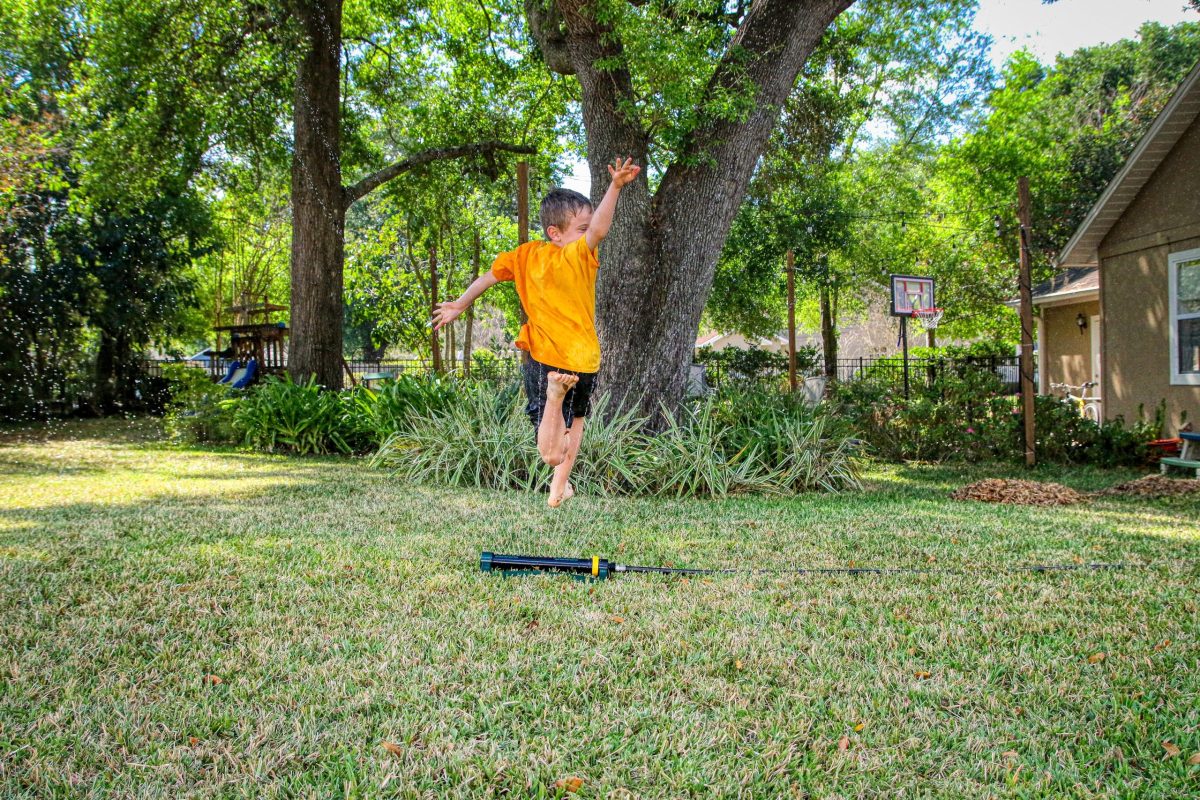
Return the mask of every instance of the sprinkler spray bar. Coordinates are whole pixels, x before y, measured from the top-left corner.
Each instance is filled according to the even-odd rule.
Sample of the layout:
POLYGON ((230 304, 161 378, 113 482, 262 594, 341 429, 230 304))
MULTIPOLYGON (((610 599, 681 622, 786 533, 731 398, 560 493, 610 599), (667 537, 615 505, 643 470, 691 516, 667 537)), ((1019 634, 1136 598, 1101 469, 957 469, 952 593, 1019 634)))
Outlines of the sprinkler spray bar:
POLYGON ((648 573, 670 575, 757 574, 829 575, 834 574, 959 574, 974 573, 1080 571, 1118 570, 1152 566, 1148 564, 1119 563, 1098 563, 1023 565, 1008 567, 942 568, 893 568, 847 567, 809 568, 799 567, 775 569, 745 568, 682 568, 629 565, 619 564, 598 556, 587 558, 563 558, 501 554, 482 552, 480 562, 481 570, 487 572, 498 571, 507 576, 554 572, 570 573, 575 576, 606 579, 615 573, 648 573))

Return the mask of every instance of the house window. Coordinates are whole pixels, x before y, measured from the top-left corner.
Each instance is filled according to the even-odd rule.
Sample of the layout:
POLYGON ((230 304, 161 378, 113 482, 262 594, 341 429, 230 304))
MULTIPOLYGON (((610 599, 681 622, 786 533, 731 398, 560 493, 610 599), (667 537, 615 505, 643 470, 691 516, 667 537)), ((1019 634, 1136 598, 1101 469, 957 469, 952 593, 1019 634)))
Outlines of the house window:
POLYGON ((1195 249, 1169 255, 1171 360, 1171 383, 1177 385, 1200 385, 1200 249, 1195 249))

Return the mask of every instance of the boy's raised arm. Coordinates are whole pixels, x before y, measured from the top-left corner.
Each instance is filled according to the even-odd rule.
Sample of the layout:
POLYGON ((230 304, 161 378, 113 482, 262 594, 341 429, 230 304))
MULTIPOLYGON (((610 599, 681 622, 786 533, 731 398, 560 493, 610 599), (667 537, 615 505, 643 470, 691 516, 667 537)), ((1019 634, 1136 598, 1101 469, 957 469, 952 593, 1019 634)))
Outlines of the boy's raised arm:
POLYGON ((634 180, 641 171, 641 167, 633 164, 631 158, 616 158, 613 164, 607 167, 612 180, 604 196, 592 215, 585 237, 588 247, 594 250, 607 235, 611 225, 621 188, 634 180))
POLYGON ((500 281, 489 271, 477 278, 457 300, 447 301, 439 304, 433 314, 434 331, 439 330, 446 325, 452 322, 459 316, 481 295, 489 288, 500 281))

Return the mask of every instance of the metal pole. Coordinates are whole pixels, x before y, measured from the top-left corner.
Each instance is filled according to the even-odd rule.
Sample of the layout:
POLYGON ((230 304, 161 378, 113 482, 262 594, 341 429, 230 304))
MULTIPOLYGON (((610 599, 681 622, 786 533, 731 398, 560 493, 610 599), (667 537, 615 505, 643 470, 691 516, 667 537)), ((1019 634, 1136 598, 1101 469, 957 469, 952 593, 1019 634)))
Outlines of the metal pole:
POLYGON ((910 393, 909 382, 908 343, 907 316, 900 316, 901 324, 902 357, 903 365, 903 380, 904 396, 907 401, 910 393))
POLYGON ((1030 249, 1031 223, 1031 202, 1028 177, 1018 177, 1018 206, 1020 241, 1020 270, 1019 274, 1021 337, 1020 358, 1021 393, 1024 419, 1025 462, 1030 468, 1036 464, 1035 444, 1036 440, 1033 371, 1031 256, 1030 249))
POLYGON ((796 360, 795 298, 794 283, 794 272, 795 268, 794 251, 789 249, 786 254, 787 287, 788 305, 788 362, 790 391, 794 393, 797 389, 796 360))

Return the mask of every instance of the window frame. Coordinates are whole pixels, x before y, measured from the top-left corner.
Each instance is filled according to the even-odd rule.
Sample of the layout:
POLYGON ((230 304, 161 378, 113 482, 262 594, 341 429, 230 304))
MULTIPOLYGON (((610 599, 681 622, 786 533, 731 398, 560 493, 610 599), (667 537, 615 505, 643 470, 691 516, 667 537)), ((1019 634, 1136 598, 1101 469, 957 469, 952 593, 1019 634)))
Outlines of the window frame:
POLYGON ((1171 374, 1170 379, 1171 385, 1191 386, 1200 386, 1200 372, 1182 372, 1179 357, 1179 322, 1191 319, 1200 319, 1200 312, 1182 314, 1178 313, 1178 279, 1179 265, 1185 262, 1200 261, 1200 248, 1186 250, 1168 254, 1169 306, 1169 318, 1170 326, 1169 333, 1171 374))

